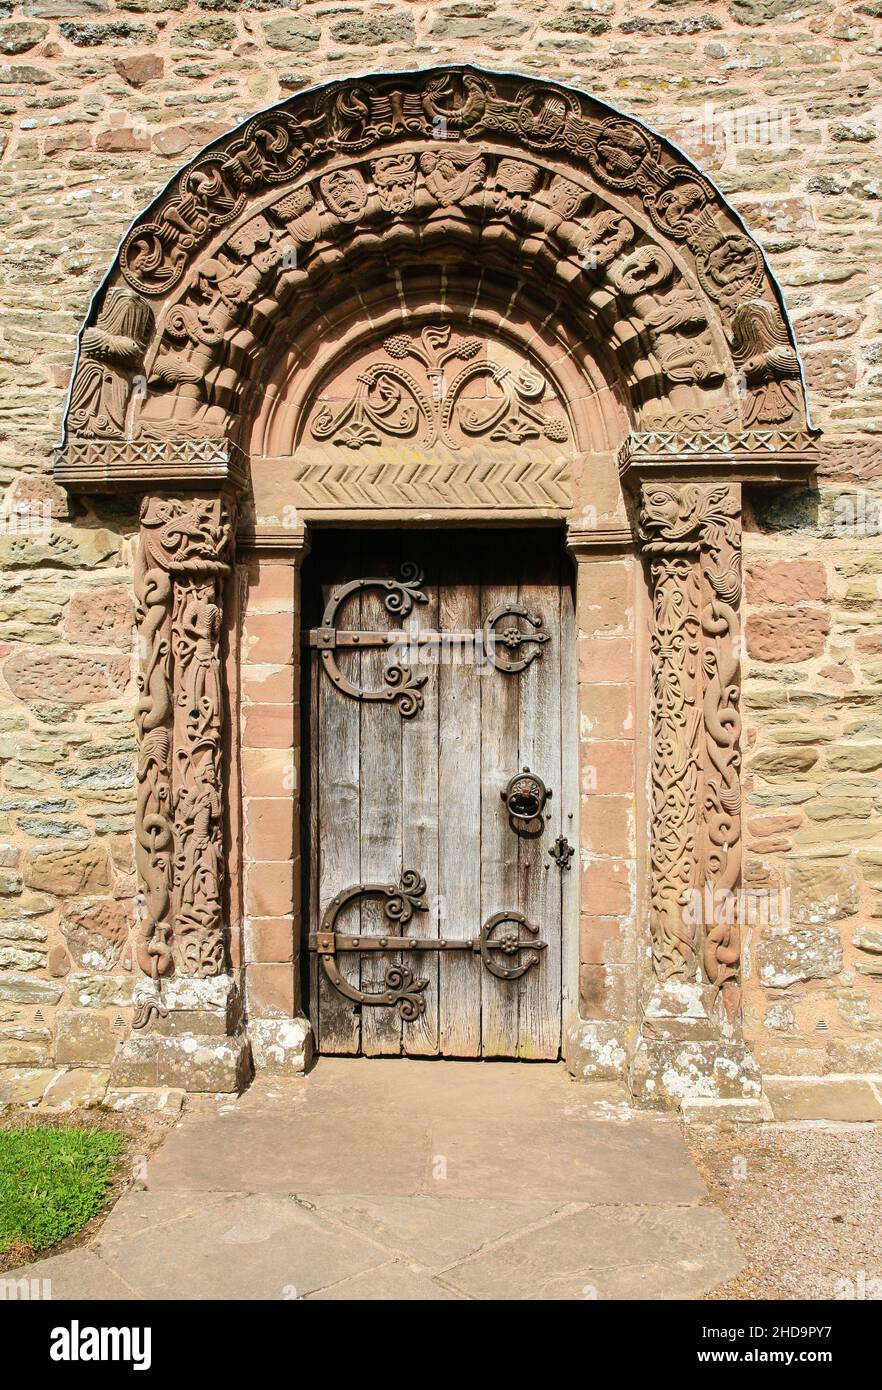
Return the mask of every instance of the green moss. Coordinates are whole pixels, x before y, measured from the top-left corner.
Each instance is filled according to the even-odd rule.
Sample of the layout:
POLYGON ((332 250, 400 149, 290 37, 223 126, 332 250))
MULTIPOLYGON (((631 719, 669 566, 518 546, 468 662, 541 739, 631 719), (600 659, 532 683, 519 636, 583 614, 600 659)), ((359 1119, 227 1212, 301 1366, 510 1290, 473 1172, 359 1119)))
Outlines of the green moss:
POLYGON ((79 1231, 101 1209, 123 1141, 117 1133, 95 1129, 35 1126, 0 1130, 0 1254, 20 1245, 38 1252, 79 1231))

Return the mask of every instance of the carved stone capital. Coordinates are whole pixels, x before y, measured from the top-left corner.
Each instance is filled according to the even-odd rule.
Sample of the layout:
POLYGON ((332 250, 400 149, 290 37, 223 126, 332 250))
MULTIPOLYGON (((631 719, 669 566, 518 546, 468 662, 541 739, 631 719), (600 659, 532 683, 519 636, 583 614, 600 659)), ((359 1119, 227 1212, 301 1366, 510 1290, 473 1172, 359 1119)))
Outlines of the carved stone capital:
POLYGON ((639 532, 645 554, 682 553, 720 543, 723 538, 732 539, 736 533, 741 504, 739 489, 727 482, 707 482, 653 481, 642 485, 640 500, 639 532))
POLYGON ((220 575, 229 572, 231 541, 233 534, 234 508, 231 500, 222 495, 210 498, 149 495, 143 498, 140 509, 141 541, 144 563, 177 575, 220 575))

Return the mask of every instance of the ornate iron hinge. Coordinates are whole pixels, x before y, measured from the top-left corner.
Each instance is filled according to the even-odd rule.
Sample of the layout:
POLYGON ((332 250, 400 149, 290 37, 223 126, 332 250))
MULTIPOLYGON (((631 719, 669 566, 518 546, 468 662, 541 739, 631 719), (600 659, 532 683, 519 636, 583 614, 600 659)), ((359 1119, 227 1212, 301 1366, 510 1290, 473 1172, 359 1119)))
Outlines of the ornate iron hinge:
POLYGON ((325 608, 321 626, 308 631, 308 646, 318 650, 327 675, 341 693, 362 701, 394 703, 403 718, 412 718, 424 705, 422 690, 429 677, 414 675, 410 667, 399 660, 386 667, 383 674, 386 690, 367 690, 351 682, 338 667, 337 651, 414 647, 419 661, 422 648, 447 645, 464 651, 474 644, 476 661, 486 660, 505 674, 520 673, 542 654, 540 647, 551 639, 541 628, 542 617, 517 604, 504 602, 496 606, 486 618, 479 633, 453 630, 373 631, 348 630, 337 627, 338 616, 344 604, 357 593, 372 588, 387 590, 384 602, 387 611, 401 619, 409 615, 414 604, 428 601, 419 586, 424 576, 413 563, 403 566, 401 580, 372 577, 356 579, 334 589, 325 608), (530 628, 522 629, 516 619, 524 619, 530 628), (534 649, 521 653, 520 648, 535 643, 534 649), (507 625, 498 629, 504 619, 507 625))
POLYGON ((485 650, 496 667, 501 671, 512 674, 521 672, 534 660, 542 656, 541 646, 551 639, 541 628, 541 615, 531 613, 524 605, 499 603, 485 619, 483 629, 485 650), (536 643, 535 649, 520 655, 515 655, 525 643, 536 643), (523 631, 515 621, 522 617, 535 631, 523 631), (509 619, 508 623, 500 632, 496 626, 504 619, 509 619), (504 649, 504 655, 497 655, 496 647, 501 644, 504 649))
POLYGON ((388 647, 400 641, 400 633, 343 630, 336 626, 338 612, 354 594, 373 588, 386 590, 384 605, 389 613, 399 618, 405 617, 411 612, 414 602, 426 603, 426 596, 419 588, 423 576, 415 565, 402 565, 401 580, 372 577, 357 579, 333 589, 325 609, 321 627, 310 630, 308 640, 309 646, 320 650, 323 667, 331 680, 340 691, 358 700, 373 702, 395 703, 402 718, 412 718, 423 705, 422 689, 428 677, 415 677, 409 668, 398 663, 390 665, 384 670, 383 677, 387 688, 383 690, 366 690, 350 681, 340 670, 336 658, 336 652, 341 649, 358 650, 388 647))
POLYGON ((325 974, 337 991, 360 1005, 396 1007, 402 1020, 412 1022, 424 1012, 427 979, 418 978, 404 965, 390 965, 385 972, 384 989, 374 992, 364 992, 342 977, 336 959, 338 952, 365 953, 383 951, 468 951, 480 955, 484 967, 500 980, 518 979, 537 963, 547 943, 534 939, 540 929, 520 912, 500 911, 488 918, 476 939, 412 938, 391 932, 386 936, 353 935, 335 930, 337 918, 351 903, 365 896, 384 897, 383 912, 391 926, 401 928, 410 921, 415 911, 426 911, 424 878, 414 870, 405 870, 398 884, 357 884, 341 891, 331 902, 322 917, 320 928, 309 936, 309 949, 320 956, 325 974), (494 951, 511 960, 526 951, 525 959, 507 965, 493 957, 494 951), (531 935, 525 938, 520 933, 521 926, 531 935))

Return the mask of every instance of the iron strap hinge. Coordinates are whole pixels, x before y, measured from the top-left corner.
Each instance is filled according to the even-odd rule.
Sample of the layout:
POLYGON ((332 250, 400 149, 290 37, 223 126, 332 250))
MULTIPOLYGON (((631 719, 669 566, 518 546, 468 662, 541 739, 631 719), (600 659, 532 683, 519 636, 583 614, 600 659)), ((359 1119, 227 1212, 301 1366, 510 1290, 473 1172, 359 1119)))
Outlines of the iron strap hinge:
POLYGON ((542 617, 518 603, 501 602, 487 615, 479 632, 457 631, 393 631, 341 629, 337 624, 340 613, 349 600, 371 589, 384 593, 383 603, 389 615, 402 620, 410 614, 414 605, 429 601, 419 586, 424 576, 414 564, 404 565, 401 580, 377 577, 364 577, 333 587, 323 613, 321 625, 309 630, 305 642, 320 653, 322 669, 340 694, 365 702, 394 705, 403 719, 412 719, 424 706, 423 688, 429 677, 415 675, 400 653, 415 647, 420 660, 420 649, 452 644, 467 651, 470 643, 476 643, 476 655, 496 669, 511 675, 524 671, 542 655, 542 646, 552 639, 542 628, 542 617), (395 660, 382 671, 383 689, 365 689, 339 668, 337 652, 389 648, 395 660), (527 629, 520 628, 519 618, 527 622, 527 629))
POLYGON ((481 938, 465 939, 415 938, 403 936, 377 937, 371 936, 352 936, 342 933, 315 932, 309 934, 309 948, 320 954, 332 954, 338 951, 385 951, 396 950, 421 951, 468 950, 480 954, 481 938))
POLYGON ((384 936, 359 936, 333 930, 339 914, 358 899, 369 895, 384 898, 383 911, 391 926, 404 927, 416 911, 428 911, 424 898, 427 882, 416 870, 404 870, 399 884, 356 884, 339 892, 324 912, 319 930, 309 934, 308 947, 320 957, 325 975, 338 992, 360 1004, 395 1006, 404 1021, 413 1021, 426 1010, 423 993, 430 981, 416 978, 405 965, 391 964, 385 972, 385 989, 373 992, 361 991, 341 974, 337 962, 337 952, 430 951, 467 950, 480 956, 485 969, 501 980, 517 979, 538 963, 547 943, 535 939, 540 928, 516 911, 499 911, 487 919, 477 938, 412 938, 394 933, 384 936), (501 963, 494 953, 498 953, 511 964, 501 963), (522 926, 530 935, 521 937, 522 926))

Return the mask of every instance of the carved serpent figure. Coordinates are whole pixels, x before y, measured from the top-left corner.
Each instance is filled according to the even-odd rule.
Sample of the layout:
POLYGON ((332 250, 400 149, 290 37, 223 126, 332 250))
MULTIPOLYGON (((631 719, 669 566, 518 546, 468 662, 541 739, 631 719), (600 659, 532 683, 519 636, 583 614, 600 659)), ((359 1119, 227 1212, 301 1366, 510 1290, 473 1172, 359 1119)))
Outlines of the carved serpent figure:
POLYGON ((226 557, 232 522, 226 499, 153 498, 142 502, 137 588, 141 668, 136 716, 139 744, 136 843, 136 860, 145 891, 146 914, 139 928, 136 954, 139 967, 156 982, 157 997, 139 1009, 138 1026, 143 1026, 155 1012, 164 1012, 159 983, 174 968, 173 937, 177 938, 180 966, 193 974, 214 975, 223 969, 220 741, 222 710, 219 642, 221 618, 218 584, 229 568, 226 557))
MULTIPOLYGON (((702 631, 714 646, 704 654, 705 686, 703 709, 707 757, 716 775, 707 775, 704 802, 707 842, 706 877, 715 884, 715 897, 730 895, 737 883, 741 864, 736 850, 741 837, 740 810, 740 761, 739 744, 741 721, 738 706, 740 667, 738 647, 739 621, 735 605, 740 588, 737 558, 729 569, 721 573, 709 570, 708 577, 712 592, 702 614, 702 631)), ((703 954, 704 969, 717 994, 722 993, 727 1013, 733 1014, 738 1005, 737 969, 740 957, 740 928, 736 911, 716 914, 723 919, 707 925, 703 954)))
MULTIPOLYGON (((727 905, 740 873, 739 640, 738 600, 741 588, 737 522, 740 505, 737 489, 718 483, 654 483, 645 487, 639 521, 645 548, 652 560, 654 604, 653 657, 653 801, 655 821, 651 851, 654 955, 660 978, 689 973, 694 939, 684 918, 685 895, 698 884, 710 885, 727 905), (678 650, 688 631, 684 619, 699 591, 704 595, 700 603, 701 681, 697 682, 678 650), (696 822, 697 803, 694 795, 703 759, 704 772, 700 821, 696 822), (701 731, 684 716, 693 700, 699 701, 701 731), (702 827, 701 844, 695 843, 698 827, 702 827)), ((706 923, 700 954, 705 974, 731 1017, 738 1008, 739 928, 731 911, 722 912, 722 920, 706 923)))
POLYGON ((169 682, 171 578, 163 569, 148 569, 140 579, 137 593, 140 642, 142 646, 142 668, 135 717, 139 738, 137 778, 136 863, 145 889, 146 913, 138 929, 136 957, 142 970, 156 980, 170 971, 173 963, 169 939, 171 930, 168 918, 171 888, 170 854, 172 846, 170 768, 171 737, 168 727, 171 715, 171 695, 169 682))

